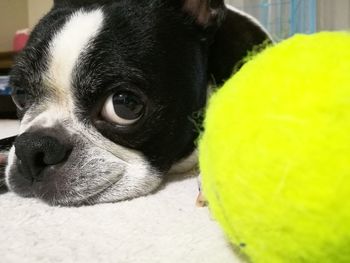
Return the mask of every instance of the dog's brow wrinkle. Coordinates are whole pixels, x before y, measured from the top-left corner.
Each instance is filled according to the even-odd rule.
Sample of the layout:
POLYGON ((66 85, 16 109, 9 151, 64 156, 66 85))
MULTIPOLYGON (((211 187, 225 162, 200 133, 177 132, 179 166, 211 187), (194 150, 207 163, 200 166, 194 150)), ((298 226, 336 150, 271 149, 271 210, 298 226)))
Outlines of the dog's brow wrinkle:
MULTIPOLYGON (((100 135, 97 131, 94 133, 91 131, 93 130, 91 126, 89 129, 77 129, 76 127, 72 127, 72 131, 73 130, 87 140, 96 147, 103 150, 108 152, 114 155, 116 151, 111 149, 105 146, 109 146, 110 145, 106 144, 101 145, 101 141, 98 140, 98 139, 100 135), (81 131, 84 130, 84 132, 81 131)), ((130 164, 130 162, 126 160, 128 158, 122 158, 125 157, 120 155, 119 154, 118 159, 126 164, 130 164)), ((126 153, 125 151, 125 153, 124 156, 126 153)))

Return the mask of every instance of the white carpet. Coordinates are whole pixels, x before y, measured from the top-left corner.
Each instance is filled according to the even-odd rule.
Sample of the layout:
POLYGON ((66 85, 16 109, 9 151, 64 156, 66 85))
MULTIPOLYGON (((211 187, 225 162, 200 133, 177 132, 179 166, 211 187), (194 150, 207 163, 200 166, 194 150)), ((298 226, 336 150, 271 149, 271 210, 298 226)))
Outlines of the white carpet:
MULTIPOLYGON (((207 208, 195 208, 195 200, 198 194, 196 177, 191 176, 177 176, 169 181, 161 190, 152 195, 124 202, 76 208, 69 208, 51 207, 34 199, 23 199, 11 193, 0 195, 0 262, 4 263, 31 262, 77 262, 156 263, 177 263, 181 262, 190 263, 233 263, 239 261, 224 237, 216 222, 211 219, 207 208)), ((0 121, 0 138, 13 134, 16 124, 0 121)))

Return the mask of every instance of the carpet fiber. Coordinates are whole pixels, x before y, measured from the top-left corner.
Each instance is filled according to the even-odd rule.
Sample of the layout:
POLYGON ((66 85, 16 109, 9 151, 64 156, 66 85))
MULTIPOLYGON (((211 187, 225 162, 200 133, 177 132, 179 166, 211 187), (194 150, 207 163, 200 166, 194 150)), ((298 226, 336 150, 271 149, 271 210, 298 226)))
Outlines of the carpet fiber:
MULTIPOLYGON (((173 176, 168 181, 159 191, 152 195, 128 201, 111 204, 104 204, 86 207, 74 208, 51 207, 35 199, 26 199, 18 197, 12 193, 0 194, 0 247, 1 263, 30 262, 78 262, 157 263, 185 262, 190 263, 233 263, 239 261, 224 237, 217 223, 211 219, 207 208, 195 208, 195 202, 198 192, 197 180, 192 173, 186 176, 182 175, 173 176)), ((0 121, 0 138, 12 134, 11 127, 16 129, 16 124, 0 121)))

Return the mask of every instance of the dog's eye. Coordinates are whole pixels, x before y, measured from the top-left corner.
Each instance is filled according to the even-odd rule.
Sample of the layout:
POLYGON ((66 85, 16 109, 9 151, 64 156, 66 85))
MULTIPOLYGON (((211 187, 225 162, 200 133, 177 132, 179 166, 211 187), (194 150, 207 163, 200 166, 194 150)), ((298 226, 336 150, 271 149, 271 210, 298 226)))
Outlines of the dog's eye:
POLYGON ((121 91, 123 92, 116 93, 108 97, 103 107, 101 114, 104 119, 111 122, 121 125, 130 125, 136 122, 141 118, 144 113, 145 109, 145 105, 141 98, 133 93, 128 91, 121 91))
POLYGON ((12 98, 15 104, 18 108, 18 109, 22 110, 25 106, 26 105, 27 97, 26 91, 22 88, 19 88, 17 87, 12 90, 12 98))

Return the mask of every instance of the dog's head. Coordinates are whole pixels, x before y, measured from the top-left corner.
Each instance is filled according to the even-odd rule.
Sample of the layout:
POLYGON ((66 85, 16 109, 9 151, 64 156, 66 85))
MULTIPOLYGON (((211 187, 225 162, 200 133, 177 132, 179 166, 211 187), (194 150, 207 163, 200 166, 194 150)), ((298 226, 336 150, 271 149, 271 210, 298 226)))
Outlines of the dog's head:
POLYGON ((254 20, 235 10, 228 10, 222 1, 196 0, 83 0, 79 1, 57 0, 52 9, 40 22, 32 33, 28 45, 18 58, 12 72, 11 84, 14 89, 13 95, 21 120, 20 133, 10 151, 8 165, 6 169, 6 181, 9 188, 22 196, 35 196, 51 204, 74 205, 122 200, 146 194, 154 190, 160 183, 164 174, 171 168, 182 163, 194 150, 198 131, 195 117, 206 104, 208 82, 214 79, 218 84, 229 77, 235 65, 256 45, 267 39, 267 34, 254 20))

